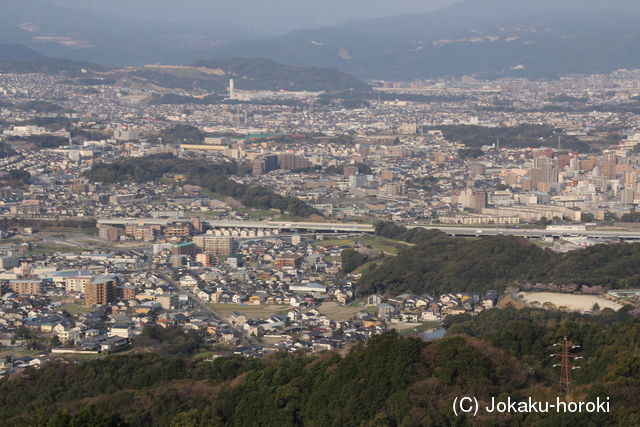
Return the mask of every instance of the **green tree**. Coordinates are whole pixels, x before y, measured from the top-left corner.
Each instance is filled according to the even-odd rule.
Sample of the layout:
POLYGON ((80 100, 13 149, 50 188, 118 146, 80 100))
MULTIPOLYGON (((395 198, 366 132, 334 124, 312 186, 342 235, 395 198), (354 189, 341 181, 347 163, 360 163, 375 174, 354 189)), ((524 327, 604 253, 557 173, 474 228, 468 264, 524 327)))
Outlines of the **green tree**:
POLYGON ((341 252, 342 271, 346 274, 350 273, 362 265, 366 262, 366 256, 360 253, 353 249, 346 249, 341 252))
POLYGON ((584 212, 582 213, 581 214, 581 221, 584 222, 591 222, 595 221, 595 218, 593 214, 592 213, 584 212))
POLYGON ((58 336, 56 335, 50 339, 51 346, 54 348, 60 347, 61 343, 61 342, 58 336))

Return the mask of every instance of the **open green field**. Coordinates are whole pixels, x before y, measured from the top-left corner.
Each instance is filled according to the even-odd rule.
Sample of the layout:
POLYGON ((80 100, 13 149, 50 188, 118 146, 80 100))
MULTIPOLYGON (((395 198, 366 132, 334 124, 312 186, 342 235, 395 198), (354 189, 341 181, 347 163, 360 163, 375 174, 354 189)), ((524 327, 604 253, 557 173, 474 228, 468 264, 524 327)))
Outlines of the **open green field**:
POLYGON ((77 253, 82 252, 82 248, 66 246, 67 245, 45 244, 39 244, 32 250, 30 250, 30 253, 35 254, 43 254, 59 252, 72 252, 77 253))
POLYGON ((222 194, 213 192, 205 188, 202 188, 201 194, 216 200, 224 201, 228 196, 226 196, 222 194))
POLYGON ((342 321, 350 319, 357 314, 360 310, 365 309, 372 314, 377 313, 377 307, 367 307, 360 305, 351 305, 343 306, 333 301, 321 303, 317 308, 319 312, 325 315, 332 320, 336 321, 342 321))
POLYGON ((68 246, 60 244, 61 245, 51 244, 38 244, 36 248, 30 251, 30 253, 35 254, 45 254, 49 253, 62 252, 81 253, 84 249, 80 247, 68 246))
MULTIPOLYGON (((14 353, 14 358, 19 358, 25 356, 33 356, 37 354, 42 353, 42 350, 19 350, 14 353)), ((14 348, 5 346, 4 350, 1 354, 0 352, 0 357, 7 353, 9 353, 14 350, 14 348)))
POLYGON ((67 359, 86 360, 91 360, 103 357, 106 355, 103 353, 85 353, 87 354, 79 353, 57 353, 53 356, 60 357, 67 359))
POLYGON ((78 227, 46 227, 38 234, 41 235, 55 237, 65 238, 70 234, 84 234, 90 236, 98 236, 98 228, 96 227, 76 228, 78 227))
POLYGON ((270 316, 277 313, 282 310, 289 309, 293 307, 273 304, 267 305, 244 305, 232 304, 210 303, 206 305, 224 318, 229 318, 233 311, 239 311, 249 318, 262 319, 266 319, 270 316))
POLYGON ((205 359, 209 359, 217 353, 222 350, 227 350, 228 346, 221 344, 214 344, 213 346, 209 346, 205 348, 201 348, 196 351, 191 357, 199 360, 205 359))
POLYGON ((352 272, 352 274, 360 274, 369 269, 373 267, 374 263, 377 267, 377 265, 381 265, 384 261, 384 259, 379 259, 375 260, 369 261, 362 265, 352 272))
POLYGON ((348 304, 348 307, 364 307, 366 304, 366 300, 365 298, 362 298, 355 300, 348 304))
POLYGON ((201 215, 213 217, 218 217, 225 212, 221 212, 205 211, 206 212, 199 211, 186 211, 184 216, 201 216, 201 215))
POLYGON ((316 241, 316 245, 328 245, 353 246, 357 241, 361 241, 366 245, 383 252, 387 254, 397 254, 400 250, 412 246, 405 243, 400 242, 396 240, 380 236, 360 236, 362 237, 343 239, 328 239, 316 241))
POLYGON ((88 313, 92 311, 93 311, 91 307, 82 305, 80 304, 64 304, 59 307, 59 309, 64 309, 68 311, 72 316, 74 316, 81 313, 88 313))
MULTIPOLYGON (((239 311, 248 317, 256 319, 265 319, 274 314, 286 314, 286 312, 294 307, 283 305, 249 305, 223 304, 209 303, 209 307, 225 318, 229 318, 233 311, 239 311)), ((359 311, 364 308, 368 310, 372 314, 377 312, 377 307, 365 307, 360 305, 350 306, 342 306, 335 302, 331 301, 321 303, 316 309, 334 321, 343 321, 351 318, 359 311)))

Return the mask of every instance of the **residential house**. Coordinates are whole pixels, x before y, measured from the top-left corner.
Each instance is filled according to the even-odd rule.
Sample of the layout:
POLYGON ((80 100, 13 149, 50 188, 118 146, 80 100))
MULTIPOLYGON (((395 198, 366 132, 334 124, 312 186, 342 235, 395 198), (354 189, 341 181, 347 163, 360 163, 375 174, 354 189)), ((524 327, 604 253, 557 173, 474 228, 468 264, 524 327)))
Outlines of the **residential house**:
POLYGON ((421 313, 421 320, 423 321, 430 322, 435 321, 439 321, 443 318, 438 314, 431 310, 426 310, 421 313))
POLYGON ((232 323, 236 325, 243 325, 247 322, 248 318, 241 312, 237 311, 233 311, 231 314, 230 318, 232 323))
POLYGON ((394 305, 386 303, 380 303, 378 306, 378 317, 379 317, 383 319, 387 318, 389 316, 397 313, 397 309, 394 305))
POLYGON ((382 325, 382 321, 378 317, 372 316, 368 316, 363 318, 362 317, 363 324, 365 328, 378 326, 382 325))
POLYGON ((417 323, 418 321, 418 315, 417 313, 407 312, 402 312, 401 315, 402 321, 406 323, 417 323))
POLYGON ((121 324, 123 323, 118 323, 111 327, 108 333, 108 337, 120 337, 130 339, 134 337, 133 329, 133 325, 121 324))

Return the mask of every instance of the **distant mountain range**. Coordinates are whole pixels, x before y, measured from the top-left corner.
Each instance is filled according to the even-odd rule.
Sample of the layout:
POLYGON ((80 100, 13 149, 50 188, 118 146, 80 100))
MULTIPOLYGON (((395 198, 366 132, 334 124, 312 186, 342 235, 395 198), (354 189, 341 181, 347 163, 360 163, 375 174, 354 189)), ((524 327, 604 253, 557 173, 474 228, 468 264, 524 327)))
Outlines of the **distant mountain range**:
MULTIPOLYGON (((20 44, 45 56, 92 62, 110 66, 177 65, 231 58, 268 58, 279 63, 297 67, 334 67, 361 78, 404 80, 452 75, 477 74, 483 77, 520 76, 532 78, 555 77, 564 73, 600 73, 622 68, 640 68, 640 2, 627 0, 610 0, 605 3, 599 0, 467 0, 434 12, 344 23, 336 27, 310 30, 301 29, 278 37, 266 37, 248 29, 219 22, 206 24, 184 23, 159 24, 71 10, 36 0, 4 0, 0 17, 0 43, 20 44)), ((18 51, 14 55, 29 55, 28 50, 18 51)))
POLYGON ((302 30, 272 39, 246 40, 231 43, 199 52, 190 52, 166 61, 176 63, 193 61, 197 57, 220 58, 236 55, 247 57, 267 57, 283 63, 295 65, 333 66, 359 77, 393 80, 427 78, 448 75, 482 74, 486 77, 494 76, 555 77, 563 73, 586 73, 607 72, 621 68, 640 68, 640 23, 632 16, 611 12, 604 13, 586 12, 558 12, 461 30, 436 38, 411 38, 399 35, 366 34, 341 28, 329 28, 314 30, 302 30))
POLYGON ((139 66, 156 62, 159 58, 175 53, 212 47, 232 41, 261 35, 252 30, 218 21, 202 22, 184 22, 160 23, 134 19, 128 19, 65 8, 45 1, 33 0, 3 0, 0 6, 0 43, 13 44, 21 44, 42 53, 46 56, 99 63, 110 66, 139 66))
POLYGON ((373 35, 397 35, 415 38, 436 38, 450 36, 458 32, 471 30, 479 27, 552 14, 561 14, 565 12, 583 12, 600 14, 604 11, 631 16, 640 17, 640 3, 635 0, 608 0, 604 2, 600 0, 466 0, 429 13, 407 14, 375 19, 350 21, 336 27, 373 35))

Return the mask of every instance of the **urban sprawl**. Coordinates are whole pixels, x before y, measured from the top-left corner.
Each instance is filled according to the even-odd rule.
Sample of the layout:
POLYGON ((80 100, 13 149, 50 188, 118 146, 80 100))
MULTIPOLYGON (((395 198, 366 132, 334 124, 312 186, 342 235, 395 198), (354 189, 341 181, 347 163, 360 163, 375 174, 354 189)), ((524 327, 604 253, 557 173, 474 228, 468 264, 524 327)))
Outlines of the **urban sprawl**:
POLYGON ((415 82, 370 82, 379 96, 348 109, 339 98, 319 106, 322 93, 243 92, 241 82, 231 83, 230 103, 174 105, 150 102, 156 94, 147 88, 81 84, 81 79, 29 74, 0 74, 0 139, 16 151, 0 161, 0 281, 2 288, 0 341, 4 348, 51 351, 2 360, 4 371, 40 364, 59 353, 92 354, 125 350, 147 325, 177 326, 203 333, 216 350, 212 357, 234 354, 259 356, 281 350, 317 352, 343 348, 392 328, 416 332, 437 327, 446 316, 523 303, 513 291, 500 296, 497 292, 430 295, 359 295, 356 286, 360 271, 345 272, 341 254, 350 248, 371 260, 392 256, 408 245, 373 235, 376 222, 391 221, 408 226, 458 226, 481 238, 491 229, 500 234, 529 227, 556 232, 541 236, 540 244, 560 252, 620 241, 620 237, 590 237, 586 230, 635 221, 640 169, 640 115, 634 113, 640 92, 640 71, 620 70, 610 75, 568 76, 556 81, 451 79, 415 82), (230 176, 238 184, 264 187, 282 196, 296 197, 322 213, 304 219, 282 209, 251 209, 232 197, 221 196, 188 182, 182 174, 167 174, 154 182, 94 182, 82 174, 96 165, 166 153, 178 158, 242 164, 246 173, 230 176), (530 146, 516 145, 509 135, 476 146, 446 137, 451 128, 461 133, 469 125, 488 130, 552 129, 530 146), (202 138, 167 138, 170 129, 197 130, 202 138))

